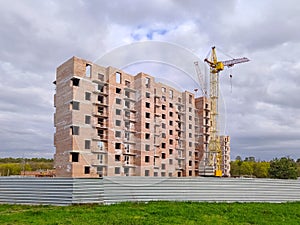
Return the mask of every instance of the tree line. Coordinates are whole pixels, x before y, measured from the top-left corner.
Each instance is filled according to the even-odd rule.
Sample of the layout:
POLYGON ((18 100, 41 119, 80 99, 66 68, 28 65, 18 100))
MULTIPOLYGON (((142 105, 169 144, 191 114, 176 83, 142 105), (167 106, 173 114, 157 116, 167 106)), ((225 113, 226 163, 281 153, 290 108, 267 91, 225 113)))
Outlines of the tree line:
POLYGON ((21 174, 21 171, 42 171, 49 170, 53 169, 54 163, 53 164, 53 159, 39 158, 14 158, 8 157, 10 158, 0 158, 0 176, 4 176, 19 175, 21 174))
POLYGON ((288 157, 276 158, 270 161, 256 161, 254 157, 246 157, 243 161, 239 155, 235 160, 230 162, 231 168, 231 177, 240 177, 242 176, 247 177, 266 178, 289 179, 297 179, 300 175, 300 158, 296 161, 288 157))
MULTIPOLYGON (((247 157, 243 160, 239 155, 235 160, 230 162, 231 168, 231 177, 239 177, 243 176, 246 177, 267 178, 290 179, 297 179, 300 175, 300 158, 296 160, 296 161, 288 157, 276 158, 270 161, 256 161, 254 157, 247 157)), ((20 175, 22 171, 42 171, 49 170, 53 169, 54 165, 53 159, 39 158, 0 158, 0 176, 20 175)))

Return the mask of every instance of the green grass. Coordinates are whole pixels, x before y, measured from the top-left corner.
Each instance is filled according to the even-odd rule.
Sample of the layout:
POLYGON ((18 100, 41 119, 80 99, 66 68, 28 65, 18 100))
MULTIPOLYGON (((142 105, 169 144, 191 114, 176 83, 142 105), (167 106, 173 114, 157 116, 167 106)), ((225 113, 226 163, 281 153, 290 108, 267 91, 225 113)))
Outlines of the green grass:
POLYGON ((112 205, 85 205, 61 206, 38 206, 16 205, 0 205, 0 225, 10 224, 13 225, 20 224, 24 225, 29 224, 53 224, 51 225, 60 224, 77 225, 90 224, 152 224, 203 224, 207 225, 212 224, 216 225, 220 224, 224 225, 229 224, 264 224, 268 225, 273 224, 300 224, 300 202, 290 203, 218 203, 175 202, 151 202, 147 203, 124 203, 112 205))

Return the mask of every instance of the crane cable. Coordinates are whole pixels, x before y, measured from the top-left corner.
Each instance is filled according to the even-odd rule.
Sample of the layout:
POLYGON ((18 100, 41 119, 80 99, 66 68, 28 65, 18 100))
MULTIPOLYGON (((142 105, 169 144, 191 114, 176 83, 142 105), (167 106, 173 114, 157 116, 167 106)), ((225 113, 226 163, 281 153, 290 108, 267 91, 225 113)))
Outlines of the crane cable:
POLYGON ((231 72, 229 76, 230 77, 230 81, 231 91, 231 95, 232 93, 232 78, 233 76, 231 72))

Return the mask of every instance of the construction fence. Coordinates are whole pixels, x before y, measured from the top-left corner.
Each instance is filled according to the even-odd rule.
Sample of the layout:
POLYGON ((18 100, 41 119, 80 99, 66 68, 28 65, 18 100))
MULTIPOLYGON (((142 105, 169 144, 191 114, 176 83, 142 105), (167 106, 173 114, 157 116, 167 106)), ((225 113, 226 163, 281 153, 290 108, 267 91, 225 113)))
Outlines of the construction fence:
POLYGON ((40 178, 18 177, 0 177, 0 204, 37 204, 60 205, 83 204, 110 204, 128 201, 138 201, 142 202, 155 201, 185 201, 228 202, 277 202, 300 201, 300 180, 251 179, 231 178, 167 178, 145 177, 107 177, 96 179, 60 178, 40 178))

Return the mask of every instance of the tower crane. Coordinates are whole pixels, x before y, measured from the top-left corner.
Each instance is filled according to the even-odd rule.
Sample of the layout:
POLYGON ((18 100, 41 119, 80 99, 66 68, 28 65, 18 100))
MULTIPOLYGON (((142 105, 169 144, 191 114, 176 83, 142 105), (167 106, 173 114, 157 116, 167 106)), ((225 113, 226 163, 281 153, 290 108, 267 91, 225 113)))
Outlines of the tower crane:
POLYGON ((210 67, 210 91, 209 95, 211 104, 211 118, 210 137, 208 149, 209 149, 208 156, 209 162, 209 166, 213 166, 214 170, 214 175, 219 177, 222 176, 221 162, 222 160, 222 152, 221 148, 220 137, 218 127, 218 117, 219 113, 218 110, 219 88, 219 72, 223 71, 225 66, 230 68, 236 64, 243 63, 250 61, 248 58, 244 57, 230 60, 222 61, 217 60, 216 50, 214 46, 212 48, 210 59, 206 58, 204 60, 210 67))

